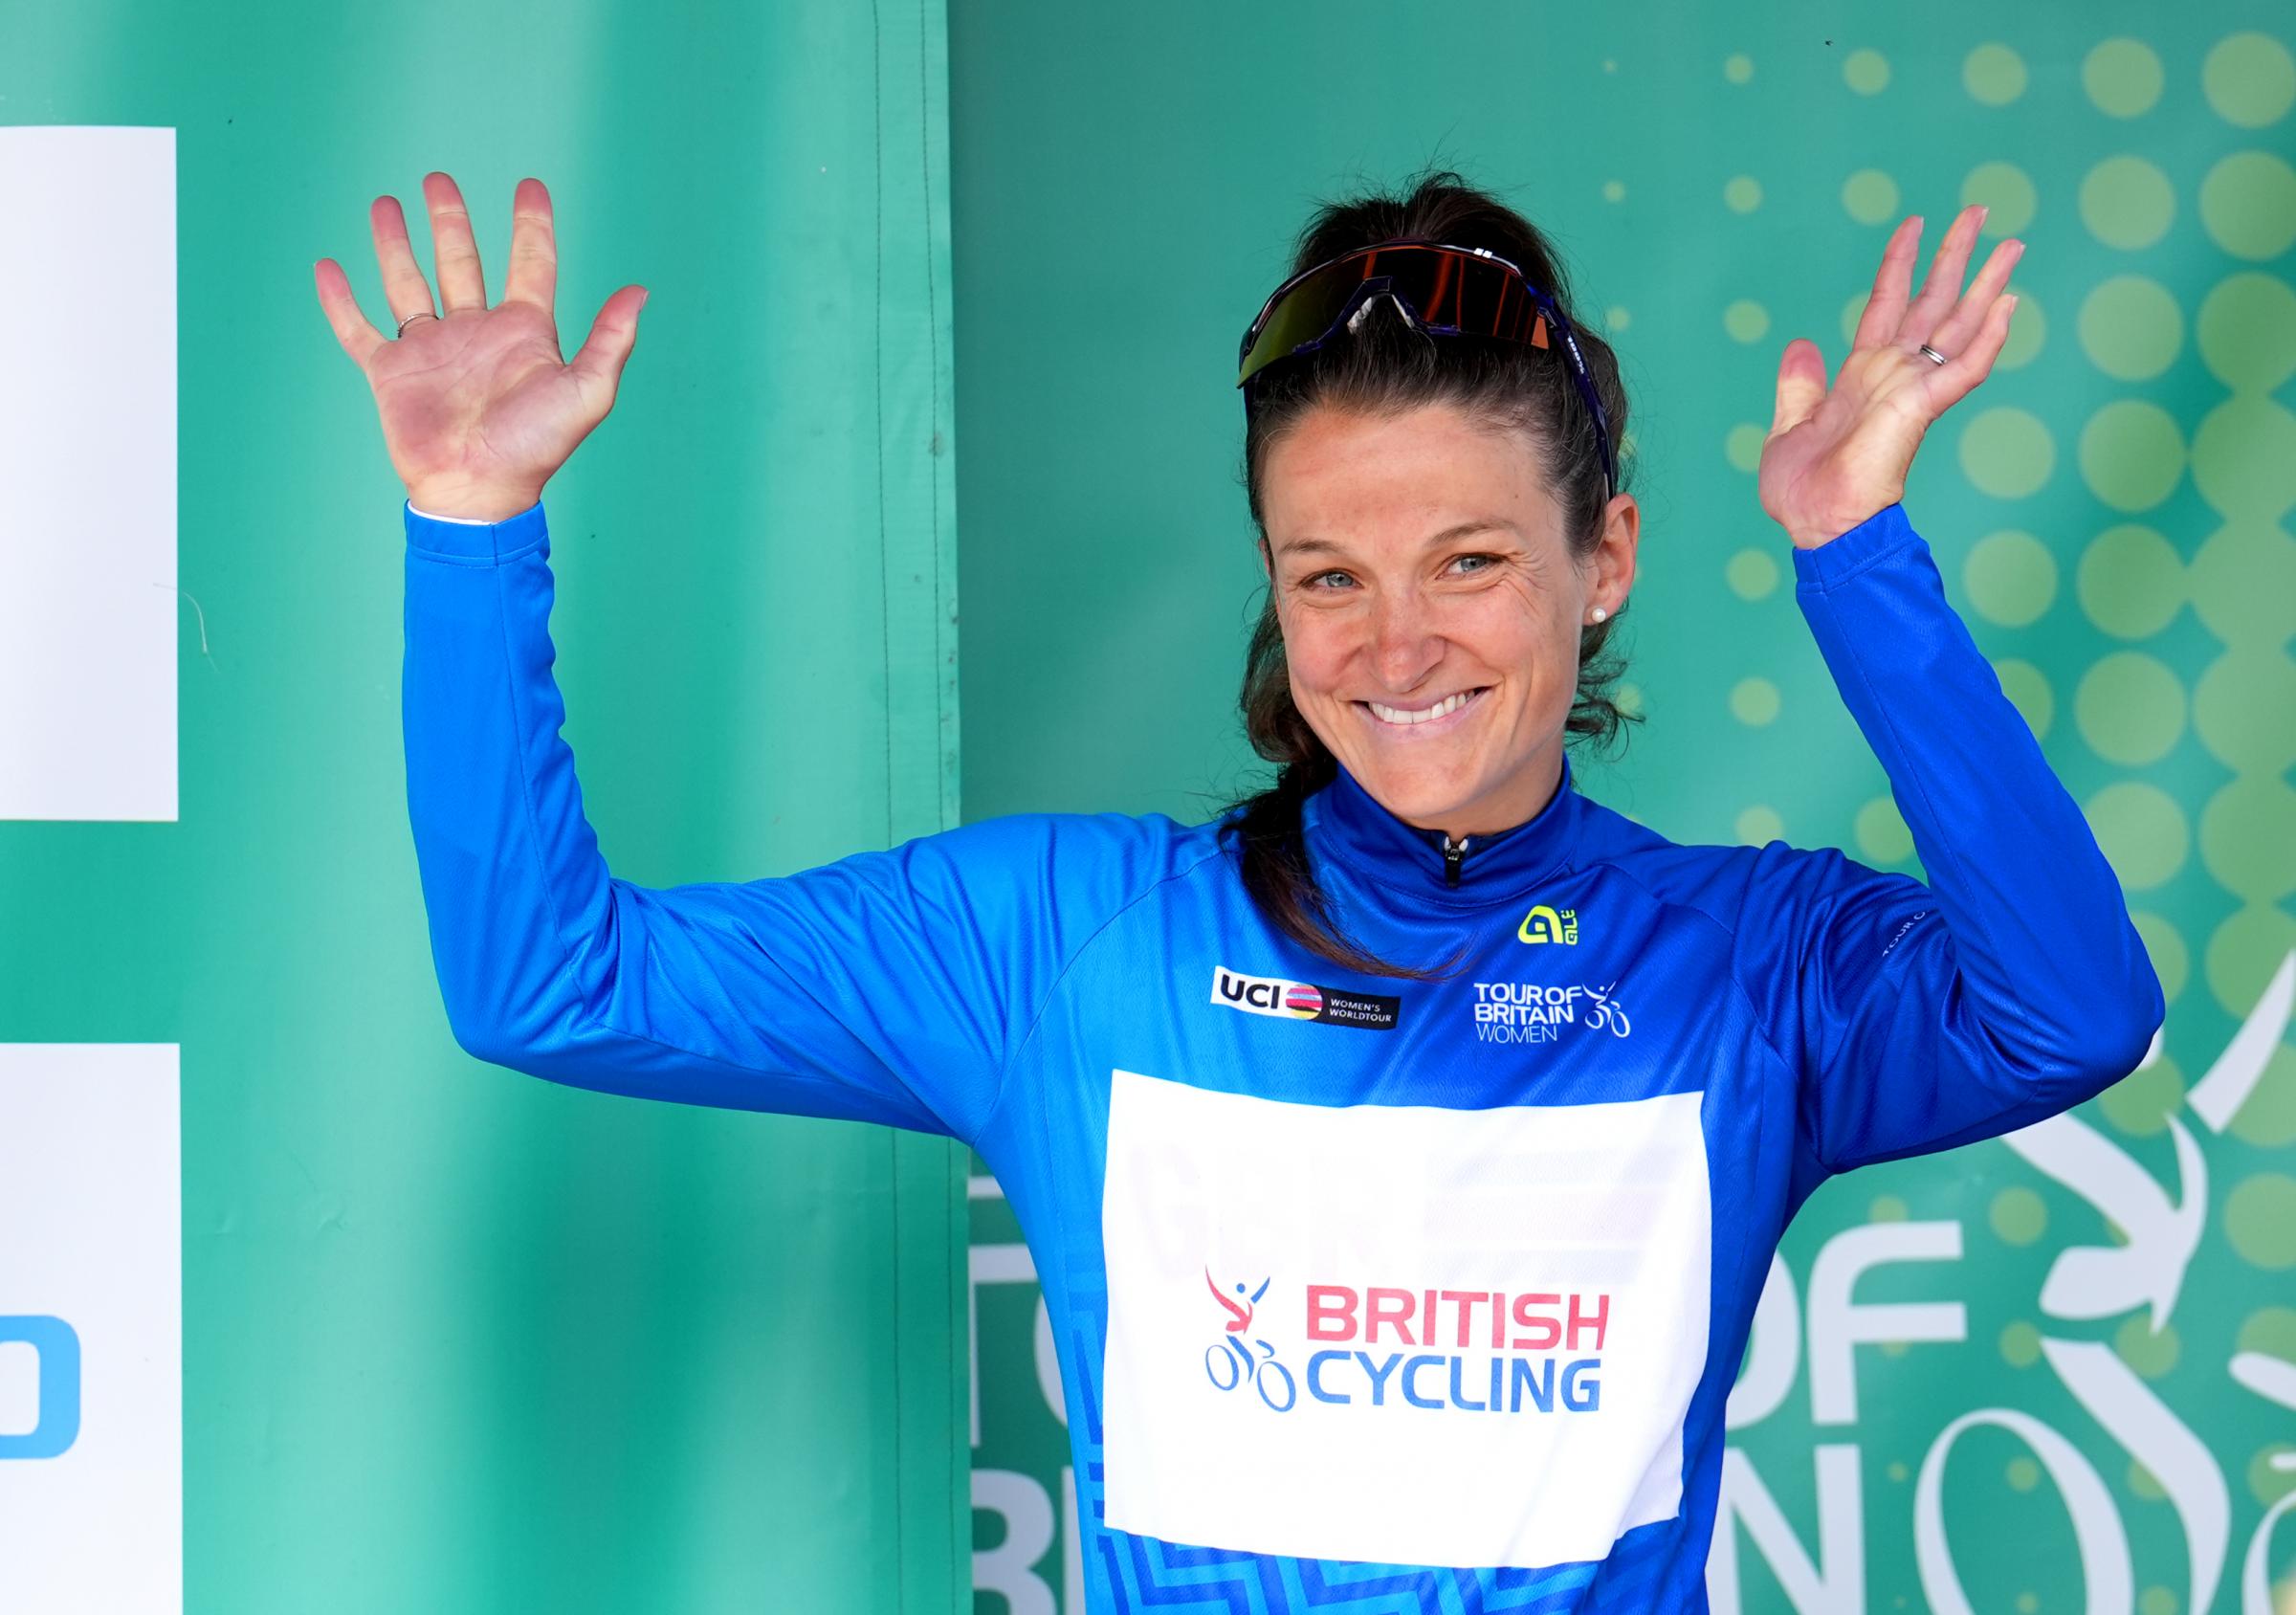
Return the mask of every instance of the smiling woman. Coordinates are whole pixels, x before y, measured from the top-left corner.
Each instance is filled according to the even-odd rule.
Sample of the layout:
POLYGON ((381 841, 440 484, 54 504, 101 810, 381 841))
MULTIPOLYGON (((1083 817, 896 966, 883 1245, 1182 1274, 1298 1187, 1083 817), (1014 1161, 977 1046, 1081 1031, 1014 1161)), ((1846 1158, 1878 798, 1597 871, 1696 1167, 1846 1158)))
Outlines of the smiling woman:
POLYGON ((1957 616, 1898 496, 1923 430, 1985 376, 2007 332, 2007 243, 1961 293, 1978 210, 1956 218, 1916 299, 1909 292, 1918 230, 1893 232, 1852 347, 1830 386, 1814 343, 1786 343, 1757 493, 1791 542, 1797 600, 1844 701, 1884 766, 1933 886, 1819 849, 1679 845, 1577 791, 1566 742, 1616 738, 1605 647, 1634 583, 1639 516, 1614 454, 1628 415, 1612 355, 1568 320, 1555 265, 1528 223, 1449 174, 1323 210, 1242 343, 1247 483, 1269 586, 1243 687, 1251 741, 1280 769, 1272 787, 1203 826, 1159 816, 1016 814, 775 878, 648 889, 610 875, 584 813, 555 680, 542 483, 603 412, 635 330, 626 295, 572 366, 559 365, 545 285, 548 195, 523 189, 512 301, 489 312, 471 257, 465 304, 434 318, 392 211, 377 219, 407 337, 384 340, 324 274, 321 299, 371 382, 408 486, 405 686, 408 800, 439 980, 455 1038, 485 1059, 574 1086, 692 1103, 871 1120, 963 1139, 994 1170, 1034 1254, 1067 1406, 1087 1610, 1674 1611, 1702 1608, 1731 1387, 1780 1232, 1830 1173, 2002 1134, 2080 1103, 2136 1067, 2163 1019, 2162 991, 2094 838, 1957 616))
MULTIPOLYGON (((1310 340, 1281 356, 1247 337, 1245 478, 1270 586, 1247 656, 1241 703, 1250 743, 1280 769, 1271 787, 1237 805, 1244 876, 1255 898, 1300 945, 1331 962, 1375 974, 1421 973, 1376 958, 1330 928, 1300 830, 1301 805, 1343 768, 1401 819, 1437 840, 1454 875, 1481 841, 1532 818, 1559 784, 1565 735, 1611 742, 1633 719, 1608 694, 1623 665, 1604 652, 1633 585, 1640 508, 1612 474, 1630 410, 1609 345, 1571 321, 1562 267, 1534 225, 1447 171, 1425 176, 1408 194, 1325 205, 1301 234, 1291 283, 1304 292, 1347 266, 1311 320, 1285 334, 1310 340), (1399 241, 1474 249, 1521 272, 1520 293, 1486 266, 1467 266, 1500 289, 1474 301, 1468 276, 1438 261, 1427 318, 1457 327, 1434 341, 1378 277, 1397 270, 1399 241)), ((1278 292, 1259 324, 1281 324, 1288 293, 1278 292)))

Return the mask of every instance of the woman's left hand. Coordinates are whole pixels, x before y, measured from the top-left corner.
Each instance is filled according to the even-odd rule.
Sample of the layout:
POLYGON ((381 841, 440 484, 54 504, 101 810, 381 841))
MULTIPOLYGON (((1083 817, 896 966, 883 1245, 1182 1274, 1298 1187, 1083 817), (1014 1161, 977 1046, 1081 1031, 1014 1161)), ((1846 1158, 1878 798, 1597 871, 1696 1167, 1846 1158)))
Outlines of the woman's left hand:
POLYGON ((1964 296, 1961 278, 1986 210, 1974 206, 1962 210, 1940 246, 1919 297, 1908 304, 1910 272, 1917 254, 1921 219, 1910 215, 1892 234, 1846 359, 1829 389, 1821 349, 1806 337, 1789 341, 1780 362, 1775 418, 1760 457, 1757 478, 1760 503, 1800 548, 1815 548, 1902 498, 1907 470, 1929 425, 1985 379, 2006 339, 2014 299, 2000 293, 2024 246, 2013 237, 1998 245, 1964 296), (1918 351, 1924 342, 1949 358, 1941 365, 1918 351))

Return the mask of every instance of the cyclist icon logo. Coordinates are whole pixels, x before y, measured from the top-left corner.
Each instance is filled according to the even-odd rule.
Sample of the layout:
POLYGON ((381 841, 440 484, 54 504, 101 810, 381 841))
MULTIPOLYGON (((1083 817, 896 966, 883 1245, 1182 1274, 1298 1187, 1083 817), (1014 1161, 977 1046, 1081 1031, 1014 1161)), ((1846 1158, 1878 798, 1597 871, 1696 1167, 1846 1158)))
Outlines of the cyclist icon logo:
POLYGON ((1204 1351, 1206 1374, 1218 1391, 1236 1390, 1248 1379, 1265 1404, 1277 1413, 1291 1410, 1296 1401, 1296 1384, 1291 1373, 1274 1359, 1274 1349, 1268 1341, 1247 1336, 1259 1302, 1266 1294, 1272 1279, 1266 1279, 1247 1295, 1247 1286, 1240 1281, 1234 1288, 1238 1300, 1224 1292, 1206 1268, 1204 1276, 1211 1294, 1228 1316, 1222 1338, 1204 1351), (1250 1347, 1257 1346, 1260 1356, 1255 1359, 1250 1347))
POLYGON ((1585 1023, 1591 1030, 1607 1027, 1618 1037, 1624 1038, 1630 1034, 1630 1024, 1624 1010, 1611 995, 1617 986, 1616 981, 1604 986, 1585 988, 1591 1000, 1585 1023))

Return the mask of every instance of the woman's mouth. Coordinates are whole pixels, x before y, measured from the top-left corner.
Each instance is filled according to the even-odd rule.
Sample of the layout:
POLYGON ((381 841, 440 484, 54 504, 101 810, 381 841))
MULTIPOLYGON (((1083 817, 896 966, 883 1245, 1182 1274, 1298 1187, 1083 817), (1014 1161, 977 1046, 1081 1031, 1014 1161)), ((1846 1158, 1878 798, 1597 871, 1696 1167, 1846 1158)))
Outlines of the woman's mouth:
POLYGON ((1490 687, 1474 687, 1417 707, 1401 707, 1372 700, 1358 700, 1353 704, 1366 713, 1380 731, 1417 738, 1445 731, 1460 722, 1487 693, 1490 687))

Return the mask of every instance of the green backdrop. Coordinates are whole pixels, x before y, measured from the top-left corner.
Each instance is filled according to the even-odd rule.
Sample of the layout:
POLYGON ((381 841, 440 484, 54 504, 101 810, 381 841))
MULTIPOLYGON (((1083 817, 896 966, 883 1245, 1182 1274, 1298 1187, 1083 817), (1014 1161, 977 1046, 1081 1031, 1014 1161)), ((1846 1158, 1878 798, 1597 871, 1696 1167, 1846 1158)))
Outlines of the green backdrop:
MULTIPOLYGON (((964 420, 965 816, 1041 808, 1161 810, 1193 821, 1256 779, 1233 709, 1258 579, 1242 489, 1234 346, 1315 199, 1446 160, 1524 210, 1561 244, 1591 324, 1623 351, 1644 526, 1627 676, 1646 722, 1616 761, 1582 763, 1584 789, 1678 840, 1837 845, 1874 866, 1920 873, 1881 769, 1848 718, 1794 604, 1788 542, 1758 507, 1753 481, 1784 342, 1806 334, 1838 365, 1893 223, 1924 214, 1923 265, 1960 205, 1990 204, 1983 243, 2023 238, 2015 335, 1990 380, 1930 432, 1905 499, 1961 609, 2119 871, 2171 1002, 2161 1056, 2032 1149, 2057 1162, 2069 1137, 2128 1173, 2062 1178, 1998 1141, 1836 1180, 1803 1211, 1784 1246, 1794 1307, 1756 1331, 1765 1380, 1737 1436, 1718 1609, 1954 1609, 1916 1550, 1924 1467, 1932 1455, 1951 1574, 1977 1610, 2234 1609, 2265 1508, 2296 1489, 2296 1410, 2263 1392, 2296 1372, 2296 1062, 2270 982, 2296 943, 2296 672, 2286 642, 2296 627, 2296 33, 2285 6, 1708 6, 1397 8, 1358 3, 1115 8, 959 0, 951 7, 960 405, 964 420), (2128 1598, 2087 1606, 2063 1475, 1998 1418, 1945 1431, 1986 1408, 2038 1421, 2098 1477, 2101 1562, 2126 1539, 2128 1598), (2041 1301, 2057 1260, 2119 1240, 2162 1304, 2067 1317, 2041 1301), (1855 1416, 1813 1400, 1811 1362, 1850 1353, 1837 1282, 1867 1255, 1896 1252, 1854 1286, 1855 1306, 1930 1303, 1854 1349, 1855 1416), (2175 1131, 2194 1142, 2199 1176, 2180 1171, 2175 1131), (2181 1257, 2176 1208, 2197 1219, 2181 1257)), ((1077 1615, 1065 1450, 1025 1247, 990 1183, 972 1201, 981 1362, 974 1475, 977 1611, 1077 1615)), ((2283 1525, 2258 1577, 2296 1562, 2296 1525, 2283 1525)))

